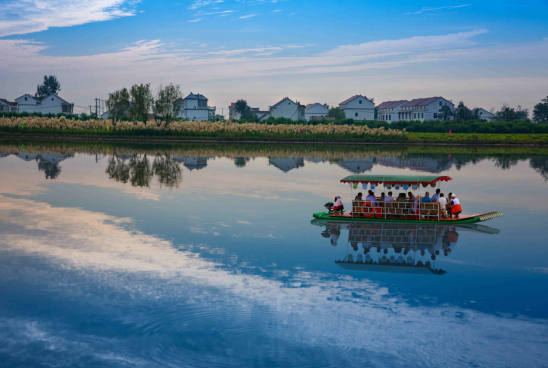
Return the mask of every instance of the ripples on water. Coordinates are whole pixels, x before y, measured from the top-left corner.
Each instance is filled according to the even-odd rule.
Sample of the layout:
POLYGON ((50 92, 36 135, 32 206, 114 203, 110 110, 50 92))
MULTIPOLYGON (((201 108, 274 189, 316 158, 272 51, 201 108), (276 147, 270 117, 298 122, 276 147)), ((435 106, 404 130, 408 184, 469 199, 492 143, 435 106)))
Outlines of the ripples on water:
POLYGON ((442 148, 377 149, 364 147, 264 146, 119 146, 29 143, 0 143, 0 234, 0 366, 173 366, 212 367, 273 366, 314 367, 355 366, 543 366, 547 356, 547 294, 548 258, 545 238, 547 152, 542 150, 442 148), (349 188, 338 183, 339 178, 354 173, 438 173, 455 178, 444 190, 458 191, 466 212, 504 211, 505 216, 472 227, 381 225, 374 228, 353 224, 312 221, 311 215, 339 191, 348 204, 349 188))

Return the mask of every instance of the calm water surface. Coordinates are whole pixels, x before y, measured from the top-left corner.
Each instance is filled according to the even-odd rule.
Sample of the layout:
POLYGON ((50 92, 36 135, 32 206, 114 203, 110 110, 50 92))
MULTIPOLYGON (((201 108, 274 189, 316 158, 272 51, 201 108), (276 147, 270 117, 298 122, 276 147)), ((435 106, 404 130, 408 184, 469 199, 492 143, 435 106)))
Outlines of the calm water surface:
POLYGON ((14 142, 0 145, 0 367, 214 367, 361 367, 426 366, 527 367, 548 366, 548 151, 474 151, 463 148, 361 150, 350 148, 191 146, 152 147, 51 145, 14 142), (457 192, 466 214, 501 210, 505 216, 470 227, 347 224, 313 221, 311 213, 323 211, 323 204, 339 193, 349 207, 350 189, 338 180, 352 173, 377 174, 441 174, 453 177, 453 181, 442 184, 442 192, 457 192))

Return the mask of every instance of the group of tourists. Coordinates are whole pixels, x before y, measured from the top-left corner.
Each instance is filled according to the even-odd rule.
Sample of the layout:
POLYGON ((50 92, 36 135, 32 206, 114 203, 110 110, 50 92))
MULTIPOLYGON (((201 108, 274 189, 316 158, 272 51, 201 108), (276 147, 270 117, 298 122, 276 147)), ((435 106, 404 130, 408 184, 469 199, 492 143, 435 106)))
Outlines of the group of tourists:
MULTIPOLYGON (((395 199, 392 191, 389 191, 387 195, 383 191, 378 199, 372 190, 369 190, 366 199, 363 198, 363 195, 360 191, 354 199, 354 201, 365 201, 365 204, 373 208, 380 207, 384 207, 384 204, 388 202, 398 202, 413 203, 414 208, 418 209, 420 203, 439 203, 440 216, 444 217, 446 216, 451 217, 454 215, 457 219, 462 211, 462 208, 459 200, 454 193, 449 193, 447 199, 440 189, 437 189, 435 194, 430 198, 430 192, 426 192, 424 196, 415 196, 412 192, 408 192, 408 195, 400 192, 395 199)), ((336 195, 333 210, 343 212, 344 208, 341 195, 336 195)))

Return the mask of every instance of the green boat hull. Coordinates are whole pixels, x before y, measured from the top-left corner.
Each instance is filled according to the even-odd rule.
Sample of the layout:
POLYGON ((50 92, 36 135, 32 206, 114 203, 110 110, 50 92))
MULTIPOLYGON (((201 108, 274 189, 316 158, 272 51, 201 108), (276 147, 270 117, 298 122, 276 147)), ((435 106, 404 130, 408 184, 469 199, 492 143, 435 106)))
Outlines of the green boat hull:
POLYGON ((445 224, 465 224, 476 223, 486 221, 503 215, 503 213, 499 211, 493 212, 469 216, 465 216, 461 218, 454 218, 450 220, 443 220, 439 221, 435 220, 402 219, 393 219, 371 218, 357 218, 338 216, 330 216, 327 212, 313 213, 313 218, 332 221, 353 222, 377 222, 400 223, 412 223, 445 224))

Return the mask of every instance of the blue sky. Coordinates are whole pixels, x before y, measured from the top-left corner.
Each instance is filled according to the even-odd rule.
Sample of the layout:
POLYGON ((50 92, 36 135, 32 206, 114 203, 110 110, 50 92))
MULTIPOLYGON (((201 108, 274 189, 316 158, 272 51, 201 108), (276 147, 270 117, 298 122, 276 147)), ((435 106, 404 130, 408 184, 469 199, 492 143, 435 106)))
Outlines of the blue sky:
POLYGON ((504 103, 530 108, 548 94, 548 3, 544 1, 429 1, 425 2, 309 1, 223 0, 159 1, 89 0, 24 1, 0 0, 5 13, 0 14, 0 97, 12 100, 24 93, 33 92, 44 74, 55 74, 62 84, 61 96, 82 106, 93 104, 94 97, 107 98, 109 92, 138 83, 151 83, 155 90, 159 84, 179 83, 184 93, 204 93, 219 110, 239 98, 245 98, 252 106, 264 109, 287 96, 304 103, 319 102, 334 105, 357 93, 375 98, 375 102, 442 95, 455 102, 462 100, 471 107, 498 108, 504 103))

